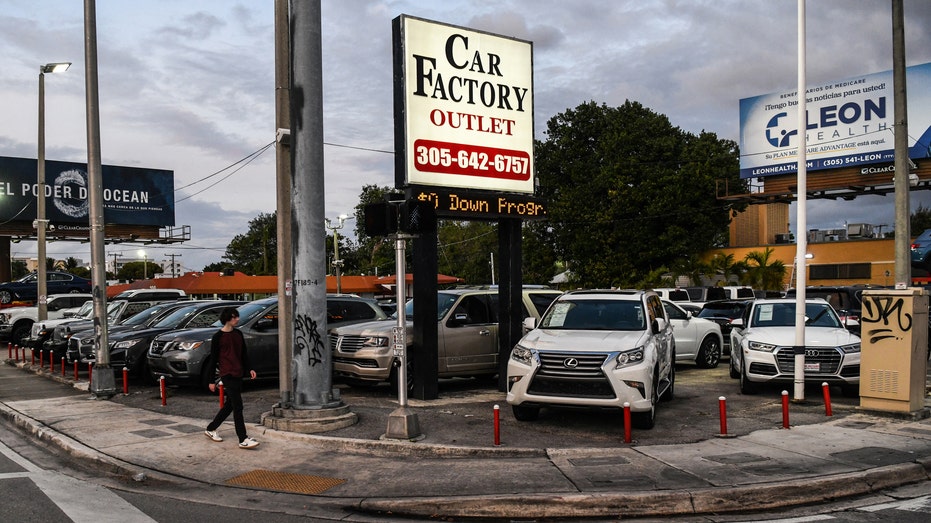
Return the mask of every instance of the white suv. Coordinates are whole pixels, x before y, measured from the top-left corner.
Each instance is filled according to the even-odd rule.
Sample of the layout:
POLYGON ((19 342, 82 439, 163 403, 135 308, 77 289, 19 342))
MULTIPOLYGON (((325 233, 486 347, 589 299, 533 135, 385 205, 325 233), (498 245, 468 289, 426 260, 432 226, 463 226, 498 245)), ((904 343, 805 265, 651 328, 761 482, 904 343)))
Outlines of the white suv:
POLYGON ((512 351, 508 366, 508 388, 507 399, 517 420, 528 421, 536 419, 542 406, 557 405, 620 408, 629 403, 634 427, 648 429, 654 426, 656 404, 660 398, 671 399, 674 393, 676 348, 672 330, 659 296, 653 291, 587 290, 566 293, 554 301, 538 325, 526 325, 536 327, 522 338, 512 351))

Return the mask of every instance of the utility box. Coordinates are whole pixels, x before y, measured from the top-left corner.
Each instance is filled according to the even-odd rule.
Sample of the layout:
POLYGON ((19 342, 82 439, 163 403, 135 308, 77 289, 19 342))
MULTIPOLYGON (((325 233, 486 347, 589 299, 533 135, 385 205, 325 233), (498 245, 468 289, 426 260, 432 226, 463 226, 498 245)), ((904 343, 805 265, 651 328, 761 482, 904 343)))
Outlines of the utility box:
POLYGON ((915 413, 924 409, 928 352, 929 310, 929 295, 925 289, 918 288, 866 290, 862 292, 861 335, 860 407, 865 409, 904 413, 915 413))

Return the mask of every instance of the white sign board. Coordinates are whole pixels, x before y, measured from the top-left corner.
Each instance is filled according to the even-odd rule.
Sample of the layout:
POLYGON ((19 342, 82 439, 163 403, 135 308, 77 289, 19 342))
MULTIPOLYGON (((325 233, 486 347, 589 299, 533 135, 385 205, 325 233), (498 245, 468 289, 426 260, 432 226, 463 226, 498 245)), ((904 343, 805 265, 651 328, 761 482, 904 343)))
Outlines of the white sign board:
POLYGON ((533 134, 532 43, 524 41, 402 15, 394 20, 396 149, 398 156, 396 186, 416 185, 469 188, 509 192, 534 193, 533 134))
MULTIPOLYGON (((807 113, 807 169, 815 170, 894 162, 894 103, 892 70, 809 86, 806 93, 807 113)), ((740 173, 742 178, 752 178, 797 172, 798 124, 798 99, 796 91, 790 91, 740 99, 740 173)), ((906 77, 908 102, 909 156, 914 159, 928 158, 931 145, 931 63, 906 68, 906 77)), ((864 169, 864 174, 872 174, 869 169, 864 169)))

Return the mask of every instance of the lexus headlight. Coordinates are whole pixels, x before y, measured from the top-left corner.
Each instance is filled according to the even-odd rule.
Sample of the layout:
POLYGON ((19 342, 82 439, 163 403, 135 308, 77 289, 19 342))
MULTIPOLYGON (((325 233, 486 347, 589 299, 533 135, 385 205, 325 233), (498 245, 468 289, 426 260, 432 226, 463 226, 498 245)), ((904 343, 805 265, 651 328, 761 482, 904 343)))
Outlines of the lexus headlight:
POLYGON ((616 359, 616 368, 620 368, 637 364, 644 360, 644 347, 642 346, 633 349, 619 353, 616 359))
POLYGON ((519 345, 516 345, 511 352, 511 359, 529 366, 532 361, 532 351, 526 348, 519 345))
POLYGON ((859 353, 861 350, 861 343, 853 343, 855 344, 844 345, 839 348, 846 354, 855 353, 859 353))
POLYGON ((755 341, 749 341, 748 344, 749 349, 758 351, 767 352, 773 352, 777 346, 773 344, 764 343, 755 341))
POLYGON ((132 339, 128 340, 118 341, 117 343, 113 344, 112 348, 117 349, 125 349, 131 347, 136 344, 141 340, 139 339, 132 339))

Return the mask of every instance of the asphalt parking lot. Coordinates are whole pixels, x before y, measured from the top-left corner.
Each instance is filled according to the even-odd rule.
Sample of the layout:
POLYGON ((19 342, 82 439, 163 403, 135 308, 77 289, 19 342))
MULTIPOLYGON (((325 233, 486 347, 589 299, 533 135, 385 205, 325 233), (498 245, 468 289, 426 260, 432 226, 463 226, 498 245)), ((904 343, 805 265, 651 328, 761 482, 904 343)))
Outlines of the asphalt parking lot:
MULTIPOLYGON (((417 416, 426 443, 490 447, 493 443, 494 404, 500 406, 500 438, 502 446, 543 448, 608 447, 623 444, 624 427, 622 411, 563 408, 544 409, 536 422, 519 422, 514 418, 504 396, 488 378, 440 380, 439 399, 430 401, 410 400, 410 406, 417 416)), ((727 432, 733 436, 782 426, 782 390, 787 390, 792 398, 792 385, 766 387, 758 395, 740 395, 737 380, 729 378, 725 362, 715 369, 700 369, 691 365, 677 364, 677 380, 674 400, 659 404, 655 426, 652 430, 632 431, 634 444, 674 444, 695 442, 720 437, 719 396, 726 396, 727 432)), ((388 415, 398 406, 395 393, 386 385, 368 388, 356 388, 337 382, 342 399, 359 418, 354 426, 327 432, 328 436, 377 440, 386 431, 388 415)), ((153 411, 204 419, 206 423, 218 409, 218 397, 185 387, 168 387, 166 405, 162 407, 158 386, 144 386, 131 382, 128 396, 118 393, 111 401, 153 411)), ((261 380, 246 383, 244 393, 246 422, 259 423, 263 412, 269 411, 280 398, 277 381, 261 380)), ((790 427, 827 421, 821 386, 806 387, 805 402, 789 402, 790 427)), ((860 399, 843 397, 838 388, 831 388, 833 418, 855 413, 860 399)))

